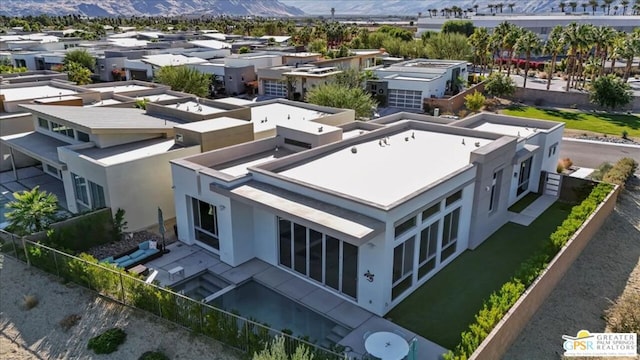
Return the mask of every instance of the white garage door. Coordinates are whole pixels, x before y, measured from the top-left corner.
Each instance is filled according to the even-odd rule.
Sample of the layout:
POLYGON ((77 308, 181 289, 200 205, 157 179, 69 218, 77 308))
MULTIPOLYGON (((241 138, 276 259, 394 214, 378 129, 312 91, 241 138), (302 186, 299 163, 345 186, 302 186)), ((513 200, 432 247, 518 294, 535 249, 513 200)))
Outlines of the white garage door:
POLYGON ((421 91, 407 90, 394 89, 390 89, 389 92, 388 104, 390 108, 391 107, 413 109, 422 109, 422 100, 421 91))
POLYGON ((273 80, 263 80, 264 95, 279 97, 286 97, 287 92, 286 90, 286 86, 285 82, 281 81, 273 80))

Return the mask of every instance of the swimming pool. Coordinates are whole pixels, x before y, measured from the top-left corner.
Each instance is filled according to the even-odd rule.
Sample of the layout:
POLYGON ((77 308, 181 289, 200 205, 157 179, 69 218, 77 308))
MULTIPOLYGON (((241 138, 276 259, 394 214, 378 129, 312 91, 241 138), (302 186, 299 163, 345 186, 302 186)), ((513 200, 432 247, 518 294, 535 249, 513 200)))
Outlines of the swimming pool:
POLYGON ((230 285, 230 284, 213 273, 209 271, 204 271, 197 274, 170 286, 174 292, 180 293, 195 300, 200 301, 208 297, 230 285))
POLYGON ((335 334, 348 330, 335 322, 264 286, 255 281, 251 280, 210 301, 209 304, 229 311, 236 310, 242 317, 255 319, 259 322, 267 324, 272 328, 277 330, 290 329, 294 335, 299 337, 308 336, 311 342, 317 342, 321 345, 326 344, 328 339, 331 343, 335 343, 335 334))

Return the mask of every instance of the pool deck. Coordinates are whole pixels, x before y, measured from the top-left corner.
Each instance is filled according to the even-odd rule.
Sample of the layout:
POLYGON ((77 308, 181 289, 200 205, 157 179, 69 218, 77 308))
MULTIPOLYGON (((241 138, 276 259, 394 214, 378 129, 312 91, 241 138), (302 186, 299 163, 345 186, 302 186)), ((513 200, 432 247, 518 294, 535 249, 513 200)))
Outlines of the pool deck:
POLYGON ((169 253, 146 264, 148 268, 159 271, 156 279, 163 286, 169 286, 205 270, 209 270, 232 284, 240 284, 248 280, 253 279, 279 293, 296 301, 338 323, 352 330, 337 343, 347 348, 347 355, 360 357, 366 353, 364 346, 364 336, 367 332, 390 331, 400 334, 408 341, 414 338, 418 339, 418 351, 421 359, 437 359, 448 350, 407 330, 385 319, 367 311, 335 294, 311 283, 291 273, 255 258, 236 267, 232 267, 222 262, 218 256, 197 246, 177 242, 168 246, 169 253), (168 271, 178 266, 184 268, 184 274, 170 278, 168 271))

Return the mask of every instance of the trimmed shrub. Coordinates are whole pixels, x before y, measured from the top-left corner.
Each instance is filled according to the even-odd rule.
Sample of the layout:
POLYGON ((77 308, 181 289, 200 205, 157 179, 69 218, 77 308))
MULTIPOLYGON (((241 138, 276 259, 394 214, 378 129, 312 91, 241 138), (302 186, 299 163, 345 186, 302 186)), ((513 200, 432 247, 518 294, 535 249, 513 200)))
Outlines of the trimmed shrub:
POLYGON ((97 354, 107 354, 115 352, 121 344, 123 344, 126 339, 126 332, 122 329, 118 327, 107 330, 99 335, 90 339, 88 343, 88 348, 92 350, 97 354))
POLYGON ((30 310, 36 307, 39 303, 39 299, 34 295, 24 295, 23 298, 23 308, 26 310, 30 310))

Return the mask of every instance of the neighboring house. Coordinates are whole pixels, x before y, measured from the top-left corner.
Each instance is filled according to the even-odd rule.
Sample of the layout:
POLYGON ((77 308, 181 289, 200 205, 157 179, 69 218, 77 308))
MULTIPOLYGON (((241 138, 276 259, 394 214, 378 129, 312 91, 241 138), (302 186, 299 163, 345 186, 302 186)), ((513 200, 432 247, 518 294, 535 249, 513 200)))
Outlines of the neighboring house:
MULTIPOLYGON (((640 21, 637 16, 629 15, 605 16, 607 15, 566 14, 558 13, 545 15, 545 14, 528 15, 526 14, 513 14, 502 13, 489 16, 487 14, 467 16, 463 20, 472 22, 475 27, 484 27, 490 32, 500 24, 505 21, 533 32, 544 38, 548 35, 555 26, 566 26, 573 22, 580 24, 588 24, 596 26, 608 26, 613 28, 618 31, 631 32, 637 27, 640 21)), ((418 19, 416 36, 420 37, 423 32, 428 31, 440 32, 445 21, 453 20, 449 17, 435 17, 423 16, 418 19)))
POLYGON ((283 269, 315 286, 322 287, 378 315, 382 316, 467 249, 476 249, 490 234, 510 220, 508 207, 531 191, 539 191, 544 172, 555 172, 564 124, 482 113, 453 124, 444 124, 442 119, 408 113, 400 113, 364 124, 354 123, 338 126, 312 126, 307 122, 284 123, 276 129, 276 136, 171 161, 179 240, 215 252, 224 263, 235 267, 255 257, 283 269))
POLYGON ((161 207, 167 219, 174 218, 173 194, 171 190, 170 160, 269 136, 274 137, 277 125, 288 122, 304 122, 310 129, 354 121, 354 110, 336 109, 281 100, 262 103, 251 103, 246 106, 235 105, 234 101, 218 102, 172 91, 163 86, 155 87, 147 83, 131 81, 90 85, 80 90, 89 91, 97 99, 84 102, 76 96, 77 106, 56 106, 32 104, 19 104, 28 117, 32 130, 14 134, 1 134, 0 141, 8 150, 7 160, 14 172, 19 166, 13 160, 21 156, 41 165, 44 172, 60 181, 64 188, 60 193, 68 210, 75 213, 102 207, 121 208, 125 210, 129 229, 135 231, 157 224, 157 206, 161 207), (148 98, 145 110, 134 108, 134 100, 148 98))
POLYGON ((419 59, 415 59, 384 66, 378 66, 370 68, 378 79, 368 81, 366 85, 367 91, 374 95, 383 107, 389 107, 410 110, 422 110, 425 98, 439 98, 456 93, 461 87, 461 79, 467 79, 467 61, 419 59))

